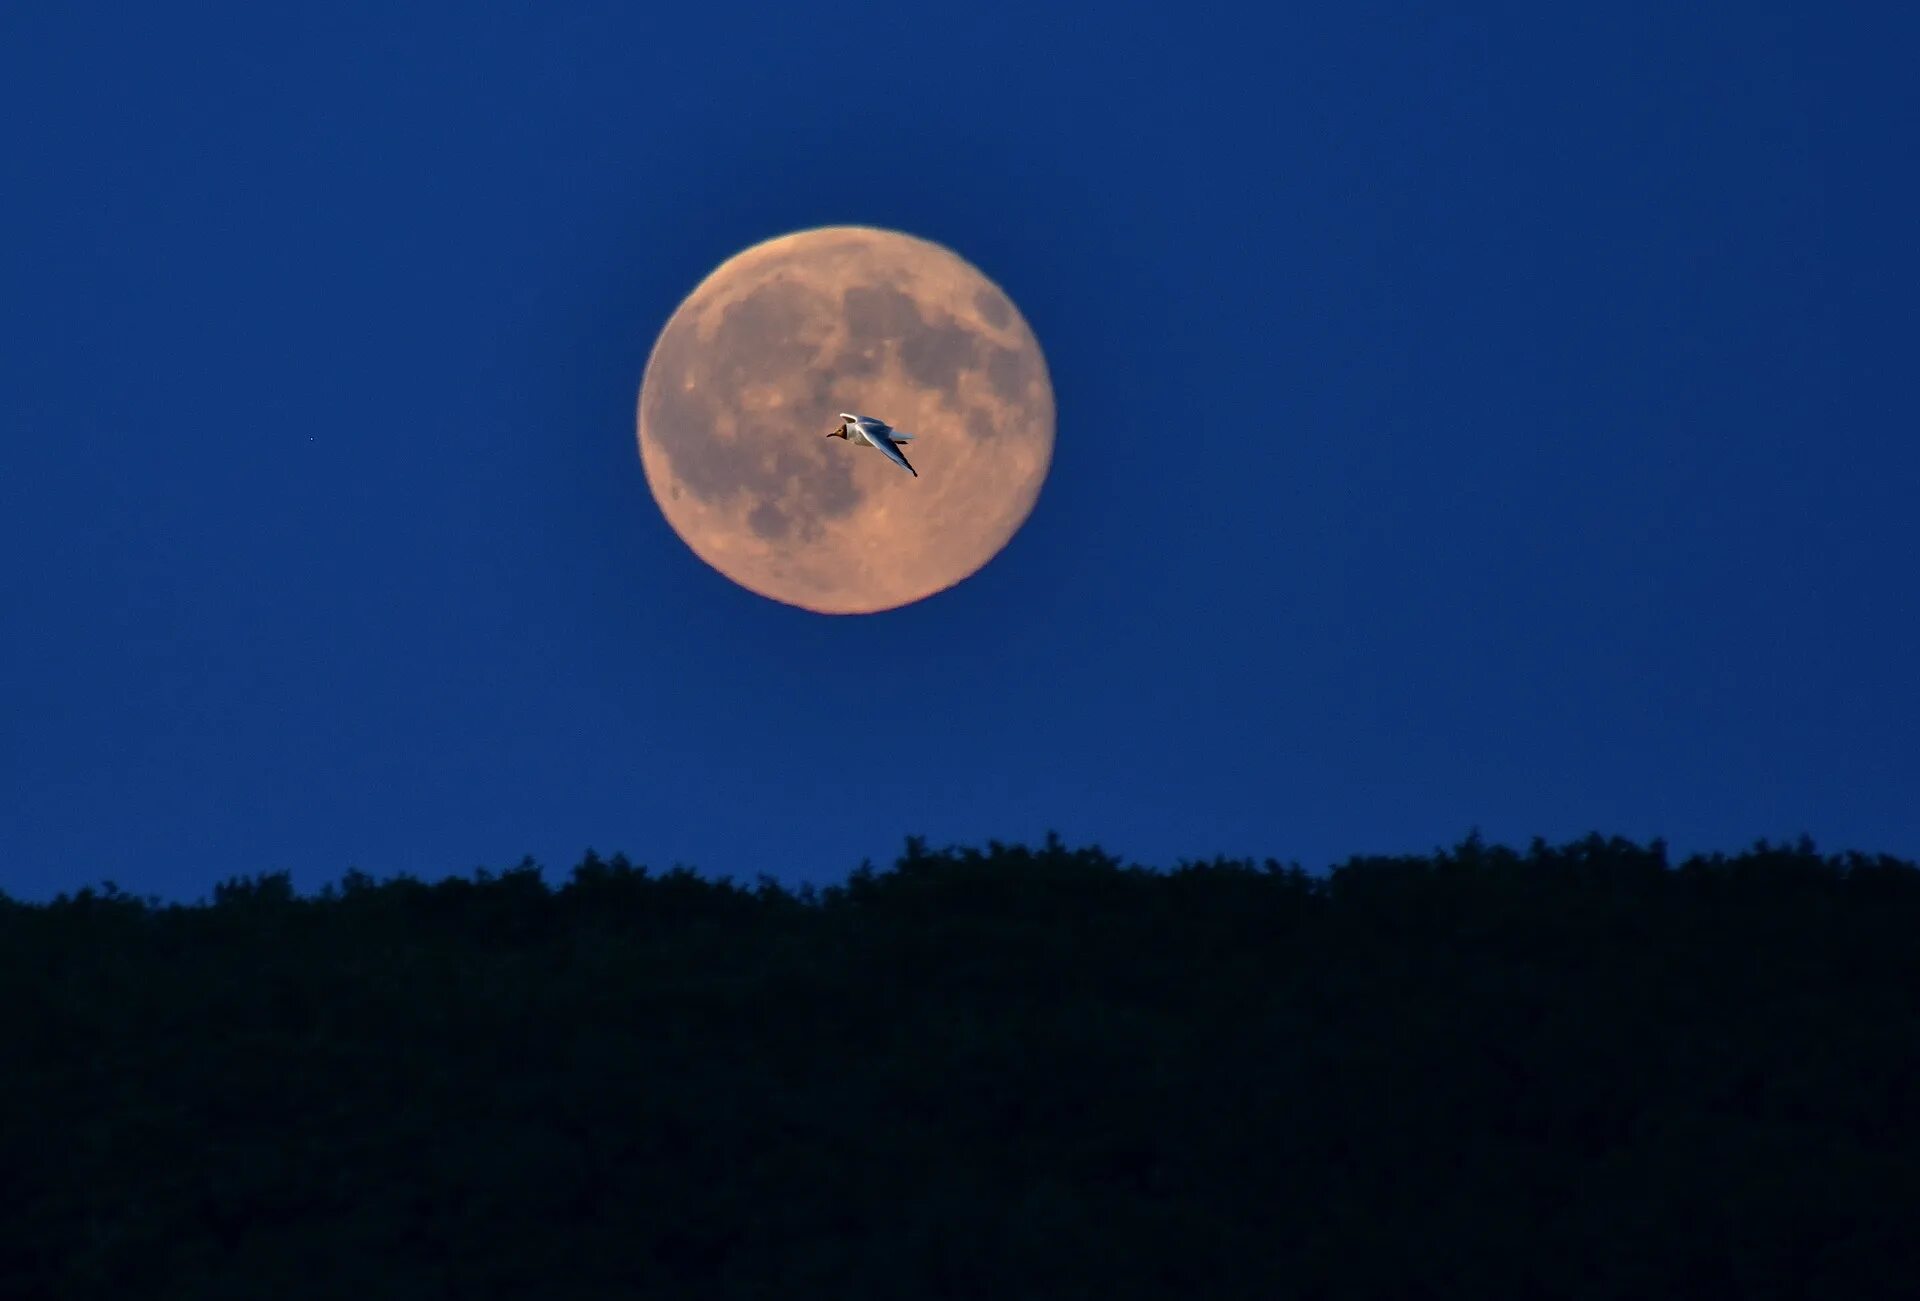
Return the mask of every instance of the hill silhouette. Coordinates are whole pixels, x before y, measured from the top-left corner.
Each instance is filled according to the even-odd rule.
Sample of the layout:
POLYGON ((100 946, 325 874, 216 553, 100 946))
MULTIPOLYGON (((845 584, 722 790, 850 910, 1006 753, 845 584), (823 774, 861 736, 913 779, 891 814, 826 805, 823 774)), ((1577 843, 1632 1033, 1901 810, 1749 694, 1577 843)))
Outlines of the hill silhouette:
POLYGON ((1472 838, 1433 856, 1355 859, 1321 877, 1282 864, 1213 860, 1153 872, 1063 844, 933 852, 914 839, 896 864, 821 890, 741 885, 587 856, 555 890, 533 864, 434 883, 360 875, 305 897, 281 873, 224 882, 207 905, 160 905, 105 886, 36 906, 0 899, 0 1297, 1336 1297, 1862 1297, 1912 1295, 1920 1188, 1920 868, 1882 855, 1821 856, 1808 842, 1686 860, 1615 838, 1513 851, 1472 838))

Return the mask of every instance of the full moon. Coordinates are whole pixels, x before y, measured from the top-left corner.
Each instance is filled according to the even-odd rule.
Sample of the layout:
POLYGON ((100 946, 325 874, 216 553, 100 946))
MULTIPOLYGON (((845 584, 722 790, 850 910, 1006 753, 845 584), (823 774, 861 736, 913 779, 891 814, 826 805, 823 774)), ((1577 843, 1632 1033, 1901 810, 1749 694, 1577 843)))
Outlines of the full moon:
POLYGON ((944 590, 976 572, 1004 547, 1033 509, 1052 456, 1055 410, 1047 369, 1035 337, 1004 291, 942 245, 876 227, 840 226, 801 231, 756 244, 721 264, 680 304, 661 332, 646 366, 638 401, 637 438, 647 482, 669 525, 703 561, 754 593, 814 611, 835 614, 871 613, 902 606, 944 590), (872 416, 916 437, 905 449, 920 477, 907 474, 876 449, 829 438, 842 411, 872 416))

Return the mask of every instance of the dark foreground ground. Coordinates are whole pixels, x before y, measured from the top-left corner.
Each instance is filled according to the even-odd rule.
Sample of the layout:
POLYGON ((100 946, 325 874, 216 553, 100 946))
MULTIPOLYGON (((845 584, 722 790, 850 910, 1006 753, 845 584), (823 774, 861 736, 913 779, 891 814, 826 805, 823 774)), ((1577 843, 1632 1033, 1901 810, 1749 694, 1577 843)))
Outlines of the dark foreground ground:
POLYGON ((35 907, 0 900, 0 1297, 375 1298, 477 1297, 1076 1298, 1915 1296, 1920 1270, 1920 869, 1885 858, 1821 858, 1806 844, 1668 866, 1660 849, 1598 839, 1519 854, 1472 841, 1432 858, 1354 861, 1325 880, 1276 866, 1218 863, 1153 874, 1060 846, 907 856, 813 897, 587 860, 555 891, 532 868, 429 885, 351 877, 342 891, 296 898, 282 876, 229 883, 211 906, 161 908, 108 890, 35 907))

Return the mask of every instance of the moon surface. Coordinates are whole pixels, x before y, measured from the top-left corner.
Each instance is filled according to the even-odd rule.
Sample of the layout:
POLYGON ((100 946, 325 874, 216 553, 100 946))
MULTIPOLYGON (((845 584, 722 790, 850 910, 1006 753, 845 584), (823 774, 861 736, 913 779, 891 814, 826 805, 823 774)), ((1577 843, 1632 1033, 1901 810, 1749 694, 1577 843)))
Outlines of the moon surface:
POLYGON ((712 272, 673 313, 651 351, 638 401, 637 438, 648 485, 671 527, 700 558, 738 584, 765 597, 826 614, 873 613, 918 601, 968 578, 1001 550, 1030 514, 1048 470, 1054 439, 1054 401, 1044 357, 1025 320, 1002 290, 952 251, 916 237, 871 227, 835 226, 787 234, 745 249, 712 272), (910 476, 875 449, 829 438, 841 410, 873 416, 917 437, 904 448, 920 477, 910 476))

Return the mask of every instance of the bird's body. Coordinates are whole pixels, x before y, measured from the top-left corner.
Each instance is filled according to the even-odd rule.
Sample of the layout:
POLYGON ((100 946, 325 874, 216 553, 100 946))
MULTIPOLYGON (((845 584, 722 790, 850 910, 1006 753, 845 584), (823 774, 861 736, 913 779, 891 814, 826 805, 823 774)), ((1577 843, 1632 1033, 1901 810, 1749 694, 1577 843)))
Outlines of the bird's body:
POLYGON ((917 472, 907 460, 900 449, 900 445, 913 440, 914 435, 893 429, 885 422, 872 417, 842 412, 840 416, 841 425, 827 436, 843 438, 851 443, 868 445, 878 449, 891 460, 917 477, 917 472))

